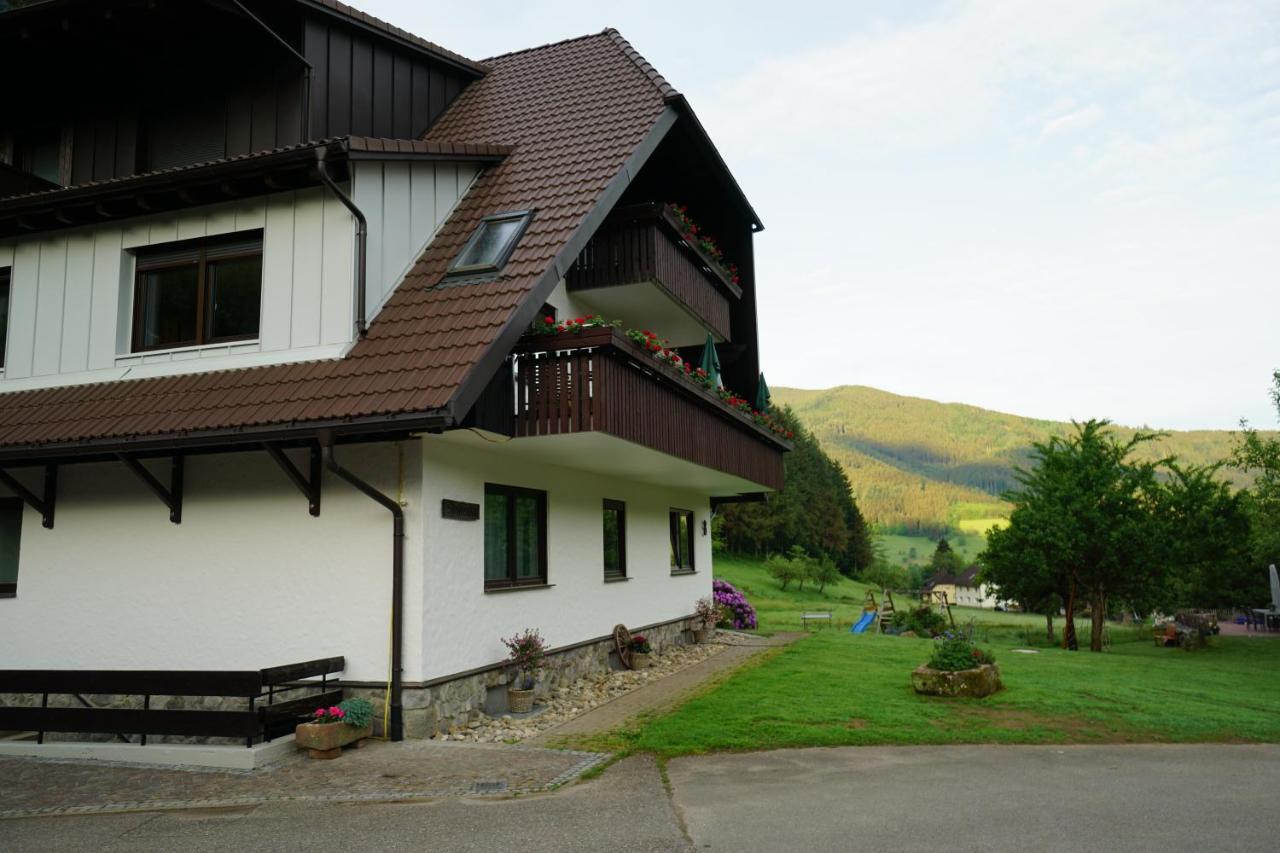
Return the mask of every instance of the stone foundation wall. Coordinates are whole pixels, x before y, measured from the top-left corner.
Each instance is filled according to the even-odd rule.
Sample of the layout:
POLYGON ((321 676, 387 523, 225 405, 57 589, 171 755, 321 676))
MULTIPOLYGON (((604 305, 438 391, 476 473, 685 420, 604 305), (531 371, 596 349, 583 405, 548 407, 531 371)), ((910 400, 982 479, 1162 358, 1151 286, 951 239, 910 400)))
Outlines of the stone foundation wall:
MULTIPOLYGON (((497 668, 422 687, 405 687, 403 693, 405 738, 428 738, 435 734, 465 727, 483 714, 495 716, 506 712, 505 688, 513 673, 507 668, 497 668)), ((536 687, 535 699, 540 699, 562 686, 567 686, 588 675, 622 667, 615 650, 612 637, 548 656, 546 668, 536 687)), ((656 652, 669 647, 688 644, 693 640, 686 619, 643 630, 656 652)), ((375 733, 381 733, 385 688, 347 687, 347 695, 367 697, 376 707, 375 733)))
MULTIPOLYGON (((496 716, 506 712, 506 685, 514 673, 504 666, 426 686, 405 686, 403 693, 405 738, 425 738, 467 726, 484 714, 496 716)), ((611 638, 549 655, 535 694, 537 700, 586 676, 621 667, 611 638)), ((217 710, 244 710, 249 706, 244 698, 152 696, 151 709, 217 710)), ((693 642, 687 618, 643 630, 656 652, 693 642)), ((374 735, 384 735, 384 716, 385 687, 345 687, 347 697, 364 696, 375 706, 374 735)), ((142 708, 142 696, 93 695, 83 697, 97 708, 142 708)), ((147 741, 154 743, 218 743, 241 744, 242 740, 151 735, 147 741)), ((46 741, 113 741, 114 735, 63 733, 46 733, 46 741)), ((0 694, 0 705, 38 706, 42 700, 39 694, 0 694)), ((84 707, 73 695, 50 695, 50 707, 84 707)), ((303 691, 280 694, 280 702, 305 695, 303 691)))

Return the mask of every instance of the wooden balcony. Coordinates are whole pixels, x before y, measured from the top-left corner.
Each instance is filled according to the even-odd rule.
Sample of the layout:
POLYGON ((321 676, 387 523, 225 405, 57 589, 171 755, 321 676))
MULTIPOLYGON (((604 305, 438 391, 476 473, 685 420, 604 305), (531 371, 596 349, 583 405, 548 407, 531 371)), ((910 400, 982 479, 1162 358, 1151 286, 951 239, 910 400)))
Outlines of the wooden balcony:
POLYGON ((565 276, 567 289, 597 304, 608 314, 610 296, 604 289, 641 285, 654 285, 723 341, 730 338, 730 300, 740 298, 741 290, 700 250, 683 239, 674 218, 664 205, 644 204, 616 210, 591 240, 565 276))
POLYGON ((600 328, 572 334, 524 339, 476 407, 475 426, 522 438, 598 431, 748 481, 766 490, 783 488, 783 454, 790 444, 682 375, 677 369, 659 361, 614 328, 600 328))

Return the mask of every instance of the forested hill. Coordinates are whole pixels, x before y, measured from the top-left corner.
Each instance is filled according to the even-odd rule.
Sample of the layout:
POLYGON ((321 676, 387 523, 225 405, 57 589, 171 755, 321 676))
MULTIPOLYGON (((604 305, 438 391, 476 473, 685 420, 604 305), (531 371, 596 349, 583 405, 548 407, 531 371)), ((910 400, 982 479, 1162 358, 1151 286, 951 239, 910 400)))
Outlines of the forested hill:
MULTIPOLYGON (((826 390, 771 389, 775 403, 790 405, 817 438, 824 449, 846 469, 861 510, 867 521, 885 532, 936 535, 950 529, 980 532, 1008 511, 997 496, 1015 485, 1013 467, 1027 464, 1033 442, 1070 430, 1070 424, 1015 416, 973 406, 906 397, 863 386, 842 386, 826 390)), ((1177 432, 1145 448, 1142 455, 1154 458, 1174 454, 1187 463, 1205 464, 1223 459, 1231 452, 1232 432, 1206 431, 1177 432)), ((1223 475, 1238 485, 1248 482, 1243 474, 1223 468, 1223 475)), ((1122 434, 1131 434, 1133 429, 1117 428, 1122 434)))

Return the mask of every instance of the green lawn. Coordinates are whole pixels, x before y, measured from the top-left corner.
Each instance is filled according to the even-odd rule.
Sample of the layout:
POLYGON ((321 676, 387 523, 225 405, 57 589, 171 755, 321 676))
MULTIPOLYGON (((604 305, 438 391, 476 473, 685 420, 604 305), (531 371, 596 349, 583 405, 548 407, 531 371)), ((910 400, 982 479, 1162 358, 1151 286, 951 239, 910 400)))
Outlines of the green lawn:
POLYGON ((800 613, 807 611, 831 611, 837 624, 847 629, 861 614, 868 586, 846 578, 819 593, 816 586, 807 583, 801 592, 793 582, 784 593, 775 580, 769 576, 761 562, 715 553, 714 576, 729 582, 742 591, 756 609, 759 622, 759 630, 763 633, 800 630, 800 613))
MULTIPOLYGON (((902 565, 928 565, 936 547, 936 542, 928 537, 882 534, 877 534, 876 539, 883 546, 886 559, 891 563, 902 565)), ((990 520, 981 520, 983 526, 978 530, 969 530, 970 522, 965 522, 964 532, 948 534, 947 538, 950 545, 968 561, 973 561, 986 547, 985 531, 990 525, 990 520)))
POLYGON ((1036 654, 1018 654, 1011 645, 991 642, 1007 689, 982 701, 918 696, 910 689, 909 671, 927 659, 932 641, 821 631, 748 666, 671 713, 578 746, 675 756, 717 750, 751 750, 790 747, 881 744, 1280 741, 1280 640, 1218 637, 1207 650, 1191 653, 1135 642, 1122 643, 1103 654, 1042 649, 1036 654))
MULTIPOLYGON (((1209 648, 1191 653, 1153 646, 1148 629, 1109 625, 1113 645, 1107 653, 1069 652, 1047 645, 1042 616, 954 608, 958 624, 974 623, 979 643, 995 653, 1007 689, 983 700, 923 697, 911 690, 909 672, 930 657, 932 640, 850 633, 846 627, 860 612, 866 586, 847 580, 821 594, 814 589, 781 591, 758 562, 716 555, 716 575, 736 584, 757 608, 762 632, 797 631, 802 610, 831 609, 843 627, 815 632, 792 645, 763 654, 666 715, 640 719, 628 728, 568 745, 616 752, 645 751, 671 756, 711 751, 872 744, 1175 742, 1280 742, 1280 639, 1212 638, 1209 648), (1031 646, 1033 655, 1013 651, 1031 646)), ((1086 640, 1087 621, 1076 626, 1086 640)))
MULTIPOLYGON (((838 627, 846 629, 855 622, 861 614, 868 585, 845 578, 821 593, 810 583, 801 592, 793 582, 784 593, 760 562, 717 553, 715 557, 714 576, 728 581, 744 593, 757 611, 760 632, 769 633, 800 630, 800 613, 807 611, 831 611, 838 627)), ((1043 626, 1043 617, 956 606, 952 608, 957 625, 973 619, 982 627, 1016 625, 1043 626)), ((909 602, 895 598, 895 605, 903 610, 909 602)), ((881 599, 880 591, 876 589, 877 602, 881 599)))

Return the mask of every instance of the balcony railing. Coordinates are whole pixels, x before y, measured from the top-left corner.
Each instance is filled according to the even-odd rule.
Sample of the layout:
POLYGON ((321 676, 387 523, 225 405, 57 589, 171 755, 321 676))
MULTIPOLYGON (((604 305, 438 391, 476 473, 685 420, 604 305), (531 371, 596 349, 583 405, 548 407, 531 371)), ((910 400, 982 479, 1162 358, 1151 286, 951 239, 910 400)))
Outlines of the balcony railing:
POLYGON ((645 204, 618 209, 592 238, 566 275, 566 286, 571 291, 582 291, 651 281, 701 319, 722 338, 730 339, 730 300, 741 297, 741 291, 716 264, 682 238, 671 213, 663 205, 645 204))
POLYGON ((695 385, 675 368, 660 362, 614 328, 588 329, 580 334, 527 338, 516 348, 506 366, 477 407, 477 425, 520 438, 598 431, 741 478, 769 489, 783 488, 782 453, 790 448, 785 441, 709 391, 695 385))

